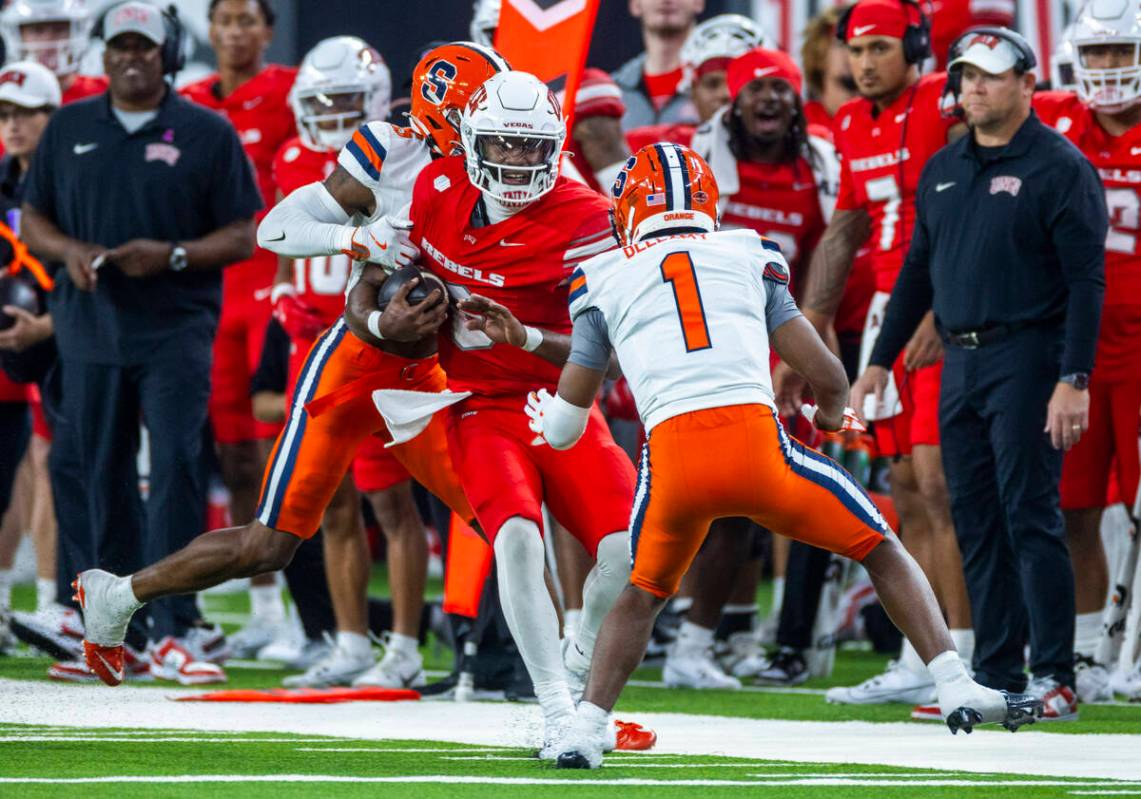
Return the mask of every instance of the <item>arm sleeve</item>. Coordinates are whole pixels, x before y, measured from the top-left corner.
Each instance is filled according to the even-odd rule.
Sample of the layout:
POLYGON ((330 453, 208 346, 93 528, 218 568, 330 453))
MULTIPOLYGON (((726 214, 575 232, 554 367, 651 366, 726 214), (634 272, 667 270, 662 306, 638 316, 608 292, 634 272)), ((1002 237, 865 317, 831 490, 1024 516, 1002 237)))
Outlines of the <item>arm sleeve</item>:
POLYGON ((766 304, 765 313, 767 332, 771 336, 774 331, 787 322, 802 315, 792 296, 787 283, 782 283, 765 277, 764 282, 766 293, 766 304))
POLYGON ((932 306, 933 290, 930 274, 930 241, 926 223, 924 206, 921 201, 926 187, 928 172, 925 170, 916 194, 916 219, 911 244, 886 309, 884 321, 870 358, 870 364, 890 368, 932 306))
POLYGON ((596 308, 590 308, 579 314, 574 320, 571 338, 571 350, 567 361, 594 371, 605 372, 609 365, 609 356, 612 349, 605 319, 601 311, 596 308))
POLYGON ((223 121, 220 130, 219 140, 215 149, 216 155, 209 167, 214 179, 210 194, 210 209, 215 230, 240 220, 253 218, 264 206, 254 175, 252 166, 234 129, 223 121))
POLYGON ((257 233, 258 245, 280 255, 295 258, 338 254, 349 245, 344 240, 352 234, 348 226, 349 216, 322 183, 312 183, 296 190, 276 204, 259 224, 257 233))
POLYGON ((1069 293, 1066 305, 1064 350, 1062 361, 1062 374, 1091 371, 1093 367, 1105 288, 1105 245, 1108 223, 1104 189, 1093 167, 1083 157, 1077 166, 1078 173, 1069 191, 1058 192, 1059 208, 1048 225, 1069 293))

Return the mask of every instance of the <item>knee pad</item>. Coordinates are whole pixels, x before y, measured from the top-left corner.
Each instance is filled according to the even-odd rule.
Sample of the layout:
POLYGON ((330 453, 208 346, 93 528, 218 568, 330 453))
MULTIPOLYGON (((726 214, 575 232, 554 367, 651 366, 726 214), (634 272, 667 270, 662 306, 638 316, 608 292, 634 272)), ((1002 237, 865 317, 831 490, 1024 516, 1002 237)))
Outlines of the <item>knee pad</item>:
POLYGON ((502 524, 496 536, 493 549, 500 563, 525 564, 541 572, 545 565, 545 550, 538 526, 533 521, 520 517, 512 517, 502 524))
POLYGON ((628 578, 632 567, 632 554, 630 548, 630 534, 626 531, 609 534, 598 543, 596 565, 601 574, 608 577, 612 576, 628 578))

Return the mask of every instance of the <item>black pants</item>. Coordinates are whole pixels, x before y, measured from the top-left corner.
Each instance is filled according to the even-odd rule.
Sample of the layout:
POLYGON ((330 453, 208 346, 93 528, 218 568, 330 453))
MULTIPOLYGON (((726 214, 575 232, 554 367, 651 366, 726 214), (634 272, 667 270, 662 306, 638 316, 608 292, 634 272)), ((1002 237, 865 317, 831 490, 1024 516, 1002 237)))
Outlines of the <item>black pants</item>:
POLYGON ((28 403, 24 402, 0 402, 0 443, 0 482, 0 517, 6 512, 11 501, 14 482, 19 465, 26 452, 31 432, 31 420, 28 403))
POLYGON ((1030 641, 1030 669, 1035 676, 1049 676, 1073 686, 1074 578, 1065 539, 1058 490, 1063 452, 1053 448, 1044 430, 1048 402, 1059 378, 1062 343, 1061 331, 1056 328, 1029 328, 999 342, 973 350, 947 347, 941 389, 940 420, 943 461, 971 605, 976 637, 975 676, 981 683, 997 689, 1022 690, 1025 684, 1023 648, 1030 641))
MULTIPOLYGON (((150 363, 127 366, 96 364, 61 358, 61 415, 52 450, 53 476, 61 538, 72 571, 98 567, 120 574, 131 573, 181 548, 204 530, 206 499, 202 431, 206 421, 211 352, 187 351, 178 359, 157 359, 150 363), (149 434, 149 489, 145 504, 140 492, 137 464, 141 421, 149 434)), ((131 641, 138 642, 140 633, 154 641, 166 635, 180 635, 200 618, 193 596, 177 596, 151 602, 136 618, 142 626, 133 623, 131 641)))

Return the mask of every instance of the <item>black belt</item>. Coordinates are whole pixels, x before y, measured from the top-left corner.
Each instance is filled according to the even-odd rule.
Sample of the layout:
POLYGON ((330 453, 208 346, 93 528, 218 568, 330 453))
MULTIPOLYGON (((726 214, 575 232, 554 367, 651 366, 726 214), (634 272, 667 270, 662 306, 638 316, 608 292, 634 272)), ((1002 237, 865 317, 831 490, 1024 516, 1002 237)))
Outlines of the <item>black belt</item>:
POLYGON ((1022 330, 1034 327, 1041 327, 1054 324, 1060 321, 1059 317, 1049 319, 1033 320, 1007 324, 994 325, 976 330, 968 330, 955 332, 940 330, 942 339, 945 344, 971 350, 1001 341, 1022 330))

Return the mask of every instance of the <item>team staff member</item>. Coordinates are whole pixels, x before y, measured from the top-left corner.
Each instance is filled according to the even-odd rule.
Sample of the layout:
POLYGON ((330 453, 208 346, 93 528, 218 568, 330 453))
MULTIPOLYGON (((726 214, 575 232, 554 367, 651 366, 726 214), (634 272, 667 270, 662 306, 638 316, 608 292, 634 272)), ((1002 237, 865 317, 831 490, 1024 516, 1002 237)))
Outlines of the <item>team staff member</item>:
MULTIPOLYGON (((200 463, 213 334, 219 318, 221 267, 249 256, 253 246, 253 215, 261 206, 248 161, 232 128, 215 114, 179 98, 163 78, 178 68, 172 26, 154 6, 131 1, 112 8, 106 17, 104 65, 110 79, 109 93, 61 108, 49 123, 32 163, 23 206, 23 233, 30 247, 47 259, 65 264, 49 302, 61 360, 63 424, 58 425, 52 455, 78 459, 82 484, 68 488, 83 498, 81 507, 69 502, 67 512, 80 514, 89 540, 72 543, 91 563, 128 569, 171 552, 204 529, 205 487, 200 463), (140 415, 150 433, 150 488, 145 517, 140 496, 129 488, 137 485, 136 456, 140 415)), ((152 611, 153 637, 184 633, 197 615, 193 597, 182 597, 152 611)), ((77 529, 60 504, 60 531, 77 529)))
POLYGON ((1107 210, 1096 171, 1080 152, 1040 122, 1031 109, 1034 55, 1021 35, 996 27, 962 37, 954 48, 961 54, 951 62, 952 77, 961 79, 961 104, 972 133, 933 156, 917 190, 917 219, 911 244, 868 368, 852 391, 857 409, 868 394, 883 395, 891 364, 930 309, 946 344, 940 411, 944 463, 975 621, 975 677, 992 688, 1021 691, 1025 684, 1023 645, 1029 636, 1032 679, 1026 691, 1044 700, 1047 718, 1077 717, 1073 690, 1074 577, 1065 542, 1058 490, 1063 452, 1078 442, 1089 423, 1088 377, 1093 365, 1103 293, 1107 210))

